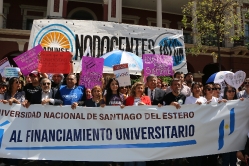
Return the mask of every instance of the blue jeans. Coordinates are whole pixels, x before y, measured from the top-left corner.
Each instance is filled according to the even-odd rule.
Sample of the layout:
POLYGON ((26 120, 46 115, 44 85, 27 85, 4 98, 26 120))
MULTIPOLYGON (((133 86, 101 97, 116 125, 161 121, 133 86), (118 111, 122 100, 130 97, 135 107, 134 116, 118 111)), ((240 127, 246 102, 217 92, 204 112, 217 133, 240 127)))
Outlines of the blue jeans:
POLYGON ((146 162, 126 162, 125 161, 124 166, 146 166, 146 162))
POLYGON ((236 166, 237 160, 237 155, 236 157, 237 152, 231 152, 227 153, 223 153, 222 156, 222 166, 230 166, 228 165, 232 166, 236 166))

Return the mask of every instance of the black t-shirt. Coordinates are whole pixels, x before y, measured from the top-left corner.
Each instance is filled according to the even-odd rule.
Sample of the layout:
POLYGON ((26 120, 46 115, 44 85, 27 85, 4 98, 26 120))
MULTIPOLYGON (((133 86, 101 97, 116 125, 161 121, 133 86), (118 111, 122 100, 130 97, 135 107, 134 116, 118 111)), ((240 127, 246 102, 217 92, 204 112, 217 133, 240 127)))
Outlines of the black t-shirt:
POLYGON ((169 93, 165 96, 163 101, 165 102, 165 105, 169 105, 173 102, 176 102, 180 104, 181 105, 183 105, 185 102, 186 98, 187 97, 182 94, 177 95, 179 96, 172 95, 174 94, 171 92, 169 93))
POLYGON ((40 86, 33 86, 32 83, 29 83, 24 86, 25 98, 26 100, 30 101, 30 100, 32 96, 32 95, 42 89, 41 88, 40 86))

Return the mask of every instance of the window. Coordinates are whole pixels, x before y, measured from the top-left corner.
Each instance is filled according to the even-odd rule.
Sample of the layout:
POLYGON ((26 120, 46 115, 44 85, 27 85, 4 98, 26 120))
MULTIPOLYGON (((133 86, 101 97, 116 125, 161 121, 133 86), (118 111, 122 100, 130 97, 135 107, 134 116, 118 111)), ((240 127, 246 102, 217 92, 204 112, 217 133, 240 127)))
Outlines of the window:
POLYGON ((193 44, 193 39, 190 33, 185 33, 187 32, 183 33, 184 39, 184 43, 193 44))
POLYGON ((245 43, 249 43, 249 22, 246 22, 245 25, 245 43))
POLYGON ((26 30, 31 30, 32 29, 33 21, 35 19, 27 19, 26 24, 26 30))

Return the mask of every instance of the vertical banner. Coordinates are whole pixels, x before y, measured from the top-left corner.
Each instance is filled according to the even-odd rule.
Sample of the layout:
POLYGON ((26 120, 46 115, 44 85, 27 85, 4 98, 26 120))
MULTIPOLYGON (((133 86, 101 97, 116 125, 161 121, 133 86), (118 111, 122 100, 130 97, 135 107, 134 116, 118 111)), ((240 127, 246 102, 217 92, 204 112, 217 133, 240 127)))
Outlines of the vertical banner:
POLYGON ((66 74, 70 73, 70 69, 71 65, 70 64, 71 56, 70 52, 54 52, 42 51, 40 57, 38 68, 38 72, 39 71, 43 73, 61 73, 66 74))
POLYGON ((38 55, 43 49, 40 44, 22 54, 14 58, 13 59, 17 65, 21 70, 22 72, 25 76, 32 72, 32 71, 37 69, 38 65, 38 55))
POLYGON ((91 90, 94 86, 98 85, 101 86, 102 84, 102 75, 103 71, 104 59, 100 58, 84 57, 83 56, 82 63, 82 72, 80 78, 80 85, 84 85, 86 88, 90 88, 91 90))
POLYGON ((144 75, 145 77, 151 74, 153 74, 157 76, 172 76, 173 74, 173 60, 171 56, 163 55, 143 54, 143 63, 144 75))
POLYGON ((6 57, 0 61, 0 73, 3 77, 4 68, 7 67, 11 67, 7 57, 6 57))
POLYGON ((131 85, 130 75, 129 72, 128 63, 124 64, 114 65, 113 68, 114 74, 119 83, 120 88, 121 87, 123 86, 127 86, 131 85))

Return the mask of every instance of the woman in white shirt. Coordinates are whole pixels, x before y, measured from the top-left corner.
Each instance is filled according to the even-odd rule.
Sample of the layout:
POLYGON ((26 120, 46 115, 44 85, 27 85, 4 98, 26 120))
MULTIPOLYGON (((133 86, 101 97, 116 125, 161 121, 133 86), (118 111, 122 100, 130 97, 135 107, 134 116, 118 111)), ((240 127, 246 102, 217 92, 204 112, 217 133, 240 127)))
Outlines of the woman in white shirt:
POLYGON ((204 86, 203 93, 203 94, 205 98, 207 101, 207 103, 214 102, 212 103, 217 102, 218 102, 218 98, 214 97, 213 93, 214 95, 214 88, 213 84, 207 84, 204 86))
POLYGON ((196 83, 193 83, 191 87, 191 91, 193 95, 186 98, 185 104, 200 104, 198 105, 206 103, 208 101, 203 97, 201 95, 202 91, 201 90, 201 84, 198 82, 194 82, 196 83))

